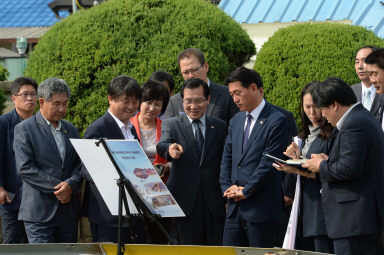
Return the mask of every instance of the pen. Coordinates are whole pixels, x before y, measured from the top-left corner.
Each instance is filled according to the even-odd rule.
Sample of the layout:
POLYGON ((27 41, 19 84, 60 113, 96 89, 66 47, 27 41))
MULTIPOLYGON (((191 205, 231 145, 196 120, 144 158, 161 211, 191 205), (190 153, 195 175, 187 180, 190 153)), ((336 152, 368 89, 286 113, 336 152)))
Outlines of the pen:
MULTIPOLYGON (((295 149, 294 152, 295 158, 297 158, 297 155, 295 149)), ((294 142, 294 137, 292 135, 292 142, 294 142)))

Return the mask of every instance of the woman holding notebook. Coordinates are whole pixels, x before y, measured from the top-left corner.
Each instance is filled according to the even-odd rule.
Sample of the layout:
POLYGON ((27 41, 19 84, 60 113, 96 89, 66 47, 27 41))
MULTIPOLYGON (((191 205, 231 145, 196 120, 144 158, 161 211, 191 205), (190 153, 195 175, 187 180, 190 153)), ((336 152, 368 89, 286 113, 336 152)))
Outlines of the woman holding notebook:
MULTIPOLYGON (((296 179, 301 182, 300 206, 297 233, 300 238, 296 240, 296 248, 318 252, 333 253, 333 245, 331 239, 328 238, 325 226, 321 202, 321 185, 318 174, 310 172, 303 168, 299 167, 291 166, 276 162, 273 165, 277 170, 302 176, 296 179)), ((284 154, 293 159, 298 158, 310 158, 312 153, 324 153, 328 155, 335 137, 335 131, 322 115, 320 109, 315 107, 313 103, 311 93, 313 89, 320 82, 312 82, 305 85, 300 96, 300 106, 299 110, 301 119, 301 132, 298 138, 288 146, 284 154)))

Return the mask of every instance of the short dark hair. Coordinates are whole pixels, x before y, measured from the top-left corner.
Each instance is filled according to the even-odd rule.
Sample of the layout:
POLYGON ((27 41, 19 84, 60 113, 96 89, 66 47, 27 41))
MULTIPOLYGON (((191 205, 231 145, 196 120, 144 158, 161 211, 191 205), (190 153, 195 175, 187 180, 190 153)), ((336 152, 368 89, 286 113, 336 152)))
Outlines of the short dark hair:
POLYGON ((356 51, 355 53, 355 57, 356 57, 358 52, 363 49, 371 49, 373 51, 379 48, 375 47, 377 46, 370 45, 367 45, 363 46, 356 51))
POLYGON ((149 80, 143 84, 141 90, 140 104, 143 102, 151 101, 156 100, 161 100, 162 102, 162 108, 161 113, 162 115, 165 111, 168 104, 169 98, 169 92, 167 88, 164 85, 157 81, 153 80, 149 80))
POLYGON ((29 77, 17 77, 13 82, 11 86, 11 94, 14 95, 18 94, 22 86, 26 85, 30 85, 34 87, 35 91, 37 91, 38 86, 37 82, 33 79, 29 77))
POLYGON ((180 70, 180 60, 185 58, 189 58, 191 56, 195 56, 198 60, 201 65, 203 65, 205 62, 205 58, 203 54, 200 50, 201 49, 193 48, 188 48, 179 53, 179 54, 177 58, 177 62, 179 70, 180 70))
POLYGON ((380 69, 384 69, 384 48, 381 48, 374 50, 370 55, 369 54, 365 60, 365 63, 368 64, 377 64, 380 69))
POLYGON ((193 79, 186 80, 183 84, 181 88, 180 93, 181 97, 184 98, 184 90, 187 89, 193 89, 201 87, 203 87, 205 99, 206 98, 207 100, 210 94, 210 90, 206 82, 198 78, 191 78, 193 79))
POLYGON ((165 81, 166 82, 168 83, 170 91, 168 92, 172 92, 174 90, 175 84, 174 80, 172 76, 172 75, 165 71, 161 70, 160 71, 156 71, 153 73, 152 74, 149 79, 151 79, 161 83, 165 81))
POLYGON ((108 87, 108 94, 114 99, 124 94, 129 97, 132 96, 138 99, 140 98, 141 94, 141 89, 139 83, 133 78, 129 76, 124 75, 120 75, 112 79, 108 87))
MULTIPOLYGON (((318 81, 313 81, 308 83, 303 87, 302 92, 300 96, 300 101, 299 110, 301 121, 301 132, 299 136, 302 140, 306 140, 310 133, 309 126, 313 124, 311 122, 309 119, 304 110, 303 99, 306 94, 310 94, 312 97, 312 93, 314 90, 315 86, 318 86, 322 84, 318 81)), ((331 135, 332 129, 333 131, 333 127, 322 115, 322 117, 319 121, 319 125, 321 129, 320 133, 319 133, 318 137, 322 139, 328 139, 331 135)))
POLYGON ((259 73, 252 69, 251 69, 244 67, 238 67, 229 74, 225 80, 225 84, 227 87, 229 83, 233 82, 240 81, 243 87, 247 88, 253 83, 257 84, 257 88, 262 88, 263 86, 263 82, 261 77, 259 73))
POLYGON ((343 106, 349 106, 356 103, 357 99, 353 91, 349 85, 344 81, 340 78, 336 77, 330 77, 325 80, 319 84, 316 84, 312 93, 312 97, 315 107, 327 107, 336 102, 343 106))

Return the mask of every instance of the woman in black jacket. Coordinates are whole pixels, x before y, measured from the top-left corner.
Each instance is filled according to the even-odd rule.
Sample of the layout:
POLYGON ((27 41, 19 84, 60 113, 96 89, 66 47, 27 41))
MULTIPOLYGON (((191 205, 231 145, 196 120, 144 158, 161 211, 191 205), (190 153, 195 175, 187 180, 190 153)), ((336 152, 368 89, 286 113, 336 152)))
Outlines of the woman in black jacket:
MULTIPOLYGON (((321 201, 321 185, 318 174, 312 173, 303 168, 286 165, 276 162, 274 166, 277 170, 301 176, 301 196, 298 229, 297 233, 299 238, 296 241, 296 248, 306 250, 310 250, 318 252, 333 253, 333 244, 326 231, 321 201)), ((301 119, 301 132, 298 139, 300 142, 289 145, 284 154, 292 158, 310 158, 312 153, 324 153, 328 155, 334 140, 336 131, 326 120, 321 114, 320 109, 315 107, 313 103, 311 94, 314 86, 319 82, 312 82, 303 87, 300 99, 300 106, 299 110, 301 119)))

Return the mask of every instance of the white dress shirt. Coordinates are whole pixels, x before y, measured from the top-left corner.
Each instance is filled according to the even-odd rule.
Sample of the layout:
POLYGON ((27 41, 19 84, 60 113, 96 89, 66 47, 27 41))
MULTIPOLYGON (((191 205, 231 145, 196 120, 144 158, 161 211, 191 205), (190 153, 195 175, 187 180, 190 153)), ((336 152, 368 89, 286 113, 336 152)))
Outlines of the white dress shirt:
POLYGON ((124 138, 127 140, 131 139, 135 139, 134 135, 132 133, 131 128, 133 127, 132 123, 128 120, 128 121, 127 125, 126 125, 116 117, 108 110, 108 111, 111 115, 118 125, 123 134, 124 138))
MULTIPOLYGON (((252 117, 252 119, 250 127, 250 131, 248 135, 248 139, 252 131, 254 126, 261 112, 265 105, 265 100, 263 99, 261 103, 250 113, 252 117)), ((247 123, 247 117, 244 124, 244 130, 245 130, 247 123)), ((246 116, 248 116, 249 112, 246 112, 246 116)))
POLYGON ((338 130, 339 131, 340 131, 344 122, 346 118, 350 112, 356 105, 360 104, 360 102, 359 102, 357 103, 356 103, 353 105, 347 110, 336 124, 336 126, 338 130))

